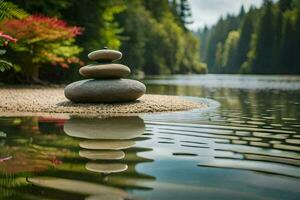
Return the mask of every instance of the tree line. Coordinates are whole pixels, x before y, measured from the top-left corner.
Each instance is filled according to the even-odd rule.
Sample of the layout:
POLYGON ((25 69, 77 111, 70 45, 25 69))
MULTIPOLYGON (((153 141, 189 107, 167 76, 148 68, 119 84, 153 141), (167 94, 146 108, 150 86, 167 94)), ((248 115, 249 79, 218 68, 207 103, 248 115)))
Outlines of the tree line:
POLYGON ((201 41, 200 50, 202 56, 208 67, 209 73, 241 73, 264 74, 300 74, 300 0, 280 0, 275 3, 270 0, 264 0, 263 5, 259 8, 252 7, 247 13, 242 6, 240 13, 236 16, 232 15, 228 15, 224 18, 220 18, 218 22, 210 28, 205 28, 196 32, 201 41))
MULTIPOLYGON (((16 44, 11 44, 12 48, 8 48, 6 54, 10 62, 19 66, 19 71, 11 69, 2 74, 2 77, 8 77, 7 74, 22 74, 22 71, 31 71, 24 68, 39 68, 37 73, 35 69, 35 80, 37 75, 41 79, 58 81, 79 79, 78 73, 79 63, 83 62, 88 63, 87 54, 92 51, 106 47, 113 49, 119 49, 123 54, 123 58, 121 62, 129 66, 134 74, 144 74, 148 75, 157 74, 198 73, 206 73, 206 65, 201 62, 199 53, 200 49, 199 40, 193 33, 186 28, 187 24, 191 23, 191 14, 189 2, 186 0, 97 0, 93 1, 87 0, 61 0, 57 1, 49 0, 38 1, 34 0, 10 0, 9 2, 28 13, 32 20, 21 19, 24 21, 18 21, 20 26, 25 23, 36 26, 34 22, 35 18, 40 19, 40 25, 34 28, 37 34, 41 34, 38 27, 55 18, 66 22, 62 30, 69 28, 76 27, 80 28, 80 34, 77 34, 75 38, 68 39, 68 44, 60 38, 60 42, 54 41, 56 45, 49 45, 49 40, 45 35, 52 38, 53 34, 49 32, 44 28, 45 33, 42 35, 40 40, 35 39, 36 48, 32 48, 26 40, 27 36, 22 41, 17 38, 18 34, 14 33, 13 28, 9 30, 11 36, 14 36, 17 40, 16 44), (20 47, 16 52, 14 46, 20 46, 21 42, 28 50, 26 58, 21 53, 20 47), (68 54, 73 56, 77 54, 80 60, 76 60, 76 63, 66 63, 68 54), (63 67, 51 67, 59 62, 50 62, 49 58, 55 58, 59 61, 64 61, 59 66, 70 66, 68 70, 63 67), (37 67, 37 63, 31 62, 22 63, 21 60, 30 58, 41 61, 37 67), (66 51, 62 52, 62 45, 67 46, 66 51), (37 48, 42 54, 35 55, 37 48), (46 62, 42 55, 48 56, 46 62), (61 50, 58 57, 58 49, 61 50), (43 46, 48 49, 42 49, 43 46)), ((4 22, 0 21, 0 25, 4 30, 7 24, 16 24, 17 22, 12 22, 8 20, 4 22)), ((63 23, 60 21, 49 25, 48 27, 55 26, 55 23, 63 23)), ((60 31, 56 31, 58 35, 60 31)))

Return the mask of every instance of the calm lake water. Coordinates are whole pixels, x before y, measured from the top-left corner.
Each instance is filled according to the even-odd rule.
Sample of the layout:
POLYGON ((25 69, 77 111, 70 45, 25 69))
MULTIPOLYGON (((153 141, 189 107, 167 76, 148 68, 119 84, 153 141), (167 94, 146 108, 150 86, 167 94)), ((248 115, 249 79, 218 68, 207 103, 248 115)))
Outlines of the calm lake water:
MULTIPOLYGON (((62 199, 108 200, 131 199, 204 199, 221 200, 234 199, 253 200, 261 199, 296 200, 300 198, 300 77, 292 76, 244 76, 222 75, 193 75, 191 76, 171 76, 151 77, 146 81, 148 93, 178 95, 205 98, 210 108, 203 111, 194 111, 159 114, 147 114, 128 117, 113 117, 86 118, 82 116, 72 116, 68 118, 32 117, 0 117, 0 198, 9 200, 18 199, 62 199)), ((191 98, 197 102, 198 98, 191 98)))

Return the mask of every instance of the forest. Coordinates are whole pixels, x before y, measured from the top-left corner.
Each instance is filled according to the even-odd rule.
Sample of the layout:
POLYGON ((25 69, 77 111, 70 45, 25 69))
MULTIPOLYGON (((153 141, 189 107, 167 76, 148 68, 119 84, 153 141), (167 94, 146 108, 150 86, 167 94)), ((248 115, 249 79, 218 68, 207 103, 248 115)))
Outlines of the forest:
POLYGON ((258 8, 253 7, 246 13, 243 6, 237 16, 231 15, 220 18, 218 22, 211 28, 206 27, 196 33, 201 40, 200 49, 203 60, 207 65, 209 73, 228 73, 233 74, 237 73, 256 74, 300 74, 300 0, 280 0, 275 3, 270 0, 264 0, 262 7, 258 8))
POLYGON ((203 73, 250 74, 300 74, 300 0, 280 0, 276 1, 264 0, 260 8, 252 7, 246 11, 242 6, 238 15, 228 14, 220 18, 215 25, 194 31, 187 28, 192 21, 191 5, 188 0, 99 0, 95 1, 83 0, 60 0, 56 1, 48 0, 0 0, 0 82, 17 83, 38 83, 42 81, 60 83, 81 79, 77 70, 82 66, 88 64, 87 53, 105 47, 123 52, 123 58, 120 62, 131 67, 133 76, 142 77, 146 75, 173 74, 199 74, 203 73))
POLYGON ((14 0, 8 1, 0 0, 0 30, 2 38, 11 39, 4 42, 1 48, 2 63, 0 67, 0 79, 5 80, 36 82, 42 80, 58 82, 68 80, 79 79, 78 68, 88 62, 87 54, 92 51, 106 47, 119 50, 123 53, 123 59, 119 61, 129 66, 135 75, 206 73, 206 65, 200 61, 199 39, 190 31, 185 26, 190 23, 191 13, 189 2, 185 0, 100 0, 95 1, 85 0, 61 0, 57 1, 49 0, 14 0))

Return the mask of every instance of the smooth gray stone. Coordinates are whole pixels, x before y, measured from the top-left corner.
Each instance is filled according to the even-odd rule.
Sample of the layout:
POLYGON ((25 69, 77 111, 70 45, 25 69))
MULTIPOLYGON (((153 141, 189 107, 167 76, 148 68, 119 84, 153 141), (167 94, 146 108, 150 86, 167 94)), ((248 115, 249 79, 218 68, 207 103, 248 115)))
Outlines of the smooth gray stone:
POLYGON ((102 50, 97 50, 92 52, 88 54, 88 58, 95 61, 108 61, 110 62, 118 60, 122 58, 122 53, 118 51, 114 50, 104 49, 100 49, 102 50))
POLYGON ((79 69, 79 72, 83 77, 88 78, 102 78, 106 79, 111 78, 123 78, 129 75, 130 74, 130 70, 127 66, 120 64, 116 64, 110 63, 112 64, 93 64, 85 66, 79 69))
POLYGON ((138 81, 127 79, 114 79, 104 80, 86 79, 88 80, 83 80, 72 83, 66 86, 65 91, 65 97, 74 102, 81 103, 103 103, 124 102, 128 102, 136 100, 144 94, 146 90, 146 88, 144 84, 138 81))

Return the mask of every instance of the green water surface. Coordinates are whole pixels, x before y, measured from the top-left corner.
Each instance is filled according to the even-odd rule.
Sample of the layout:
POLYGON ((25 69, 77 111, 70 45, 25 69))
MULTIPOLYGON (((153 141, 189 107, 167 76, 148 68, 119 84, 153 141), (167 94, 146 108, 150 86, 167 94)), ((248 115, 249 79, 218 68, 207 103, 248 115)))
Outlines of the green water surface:
MULTIPOLYGON (((53 199, 70 200, 83 199, 87 200, 146 199, 211 199, 215 200, 224 199, 253 199, 296 200, 300 198, 300 76, 243 76, 221 75, 193 75, 189 76, 170 76, 150 77, 144 81, 147 86, 147 93, 176 95, 206 98, 210 109, 158 114, 146 114, 124 117, 112 117, 100 116, 96 118, 88 118, 84 116, 56 117, 35 116, 21 117, 0 117, 0 199, 12 200, 17 199, 53 199)), ((194 101, 204 101, 195 97, 194 101)))

